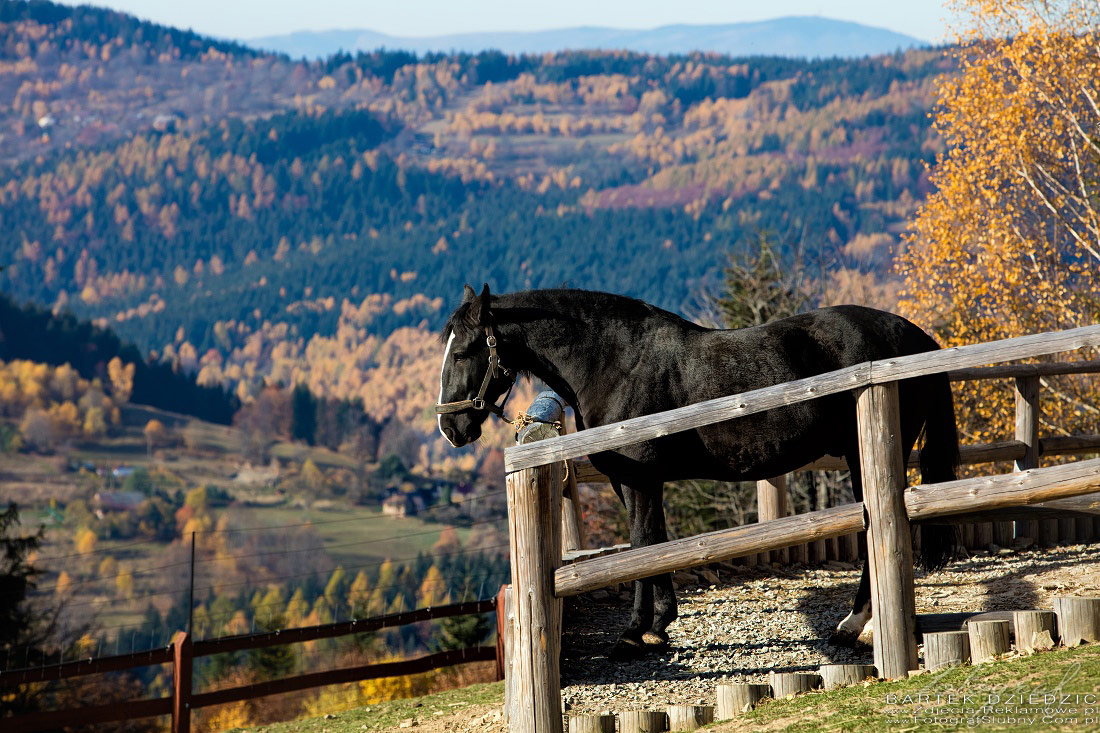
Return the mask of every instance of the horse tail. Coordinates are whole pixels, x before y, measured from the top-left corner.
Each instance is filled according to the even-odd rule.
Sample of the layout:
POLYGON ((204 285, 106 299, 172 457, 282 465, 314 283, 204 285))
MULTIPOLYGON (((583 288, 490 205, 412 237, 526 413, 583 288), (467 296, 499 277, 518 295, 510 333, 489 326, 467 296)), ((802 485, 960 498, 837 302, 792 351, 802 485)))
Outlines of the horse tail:
MULTIPOLYGON (((920 467, 922 484, 934 483, 955 480, 960 459, 958 434, 950 384, 946 374, 937 374, 926 377, 926 415, 923 446, 920 452, 920 467)), ((927 570, 937 570, 948 564, 957 555, 958 541, 956 530, 953 525, 921 523, 919 564, 927 570)))

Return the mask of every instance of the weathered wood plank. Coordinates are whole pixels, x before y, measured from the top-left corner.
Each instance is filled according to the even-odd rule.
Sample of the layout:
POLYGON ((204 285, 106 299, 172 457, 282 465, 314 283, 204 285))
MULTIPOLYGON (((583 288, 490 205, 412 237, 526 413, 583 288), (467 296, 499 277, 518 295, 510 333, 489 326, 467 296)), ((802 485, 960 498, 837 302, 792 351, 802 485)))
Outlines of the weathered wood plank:
POLYGON ((561 733, 563 724, 561 704, 559 664, 561 601, 554 598, 554 571, 560 561, 562 463, 554 463, 514 472, 506 477, 509 524, 511 574, 516 617, 513 645, 514 698, 509 725, 512 733, 561 733))
MULTIPOLYGON (((1023 459, 1029 446, 1018 439, 960 446, 960 465, 971 465, 1007 461, 1017 462, 1023 459)), ((1071 436, 1055 436, 1039 439, 1039 455, 1070 455, 1100 453, 1100 435, 1075 435, 1071 436)), ((609 483, 609 478, 597 470, 585 456, 575 462, 578 483, 609 483)), ((836 471, 849 470, 847 462, 843 457, 825 456, 795 471, 831 470, 836 471)), ((920 449, 912 451, 907 464, 907 468, 919 468, 920 449)))
POLYGON ((999 508, 1038 504, 1100 491, 1100 457, 1062 465, 1029 470, 1010 474, 977 477, 907 489, 905 499, 909 517, 914 520, 932 518, 999 508))
POLYGON ((874 631, 874 663, 881 676, 888 679, 902 678, 919 665, 915 635, 916 613, 915 606, 913 553, 909 520, 904 501, 906 475, 902 457, 900 414, 897 383, 865 387, 857 396, 857 418, 864 499, 869 525, 867 539, 874 631))
POLYGON ((527 445, 510 447, 505 452, 505 470, 509 472, 597 452, 610 450, 684 431, 860 387, 1004 361, 1037 357, 1087 347, 1100 346, 1100 325, 1096 325, 960 347, 865 363, 811 377, 630 419, 527 445))
POLYGON ((586 429, 576 433, 526 445, 509 447, 505 452, 505 470, 509 472, 617 448, 716 423, 823 396, 844 392, 867 382, 870 374, 870 362, 840 370, 730 396, 709 400, 662 412, 586 429))
MULTIPOLYGON (((1040 386, 1038 375, 1028 375, 1015 378, 1014 384, 1015 406, 1016 410, 1015 423, 1015 440, 1024 447, 1024 453, 1014 459, 1014 471, 1022 471, 1038 468, 1041 445, 1039 438, 1040 386)), ((1014 537, 1019 538, 1031 538, 1038 542, 1040 535, 1039 521, 1035 518, 1023 518, 1014 524, 1014 537)))
POLYGON ((948 378, 952 381, 968 381, 988 379, 1034 377, 1077 374, 1096 373, 1100 372, 1100 360, 1060 362, 1033 364, 1018 364, 977 367, 953 370, 948 372, 948 378))
MULTIPOLYGON (((862 504, 849 504, 758 524, 717 531, 590 560, 559 569, 555 575, 555 594, 562 598, 613 584, 771 550, 863 530, 862 504)), ((1058 500, 1100 492, 1100 462, 1099 458, 1064 465, 990 477, 979 477, 906 489, 905 496, 907 511, 911 520, 923 520, 1004 509, 1014 509, 1021 505, 1060 510, 1072 505, 1053 503, 1058 500)), ((1100 506, 1100 497, 1088 497, 1081 505, 1093 508, 1100 506)), ((1003 518, 994 514, 988 518, 1003 518)))
MULTIPOLYGON (((1015 440, 993 442, 960 446, 960 465, 970 465, 1002 461, 1016 461, 1024 452, 1027 447, 1015 440)), ((826 456, 797 470, 848 470, 847 461, 842 457, 826 456)), ((912 451, 906 464, 908 468, 919 468, 920 450, 916 449, 912 451)))
MULTIPOLYGON (((757 481, 757 488, 758 502, 757 506, 758 522, 769 521, 788 516, 788 504, 786 476, 782 475, 769 480, 757 481)), ((768 553, 763 553, 764 557, 760 558, 762 562, 778 562, 785 565, 789 560, 789 548, 781 548, 768 553)))
POLYGON ((570 551, 563 553, 562 560, 562 565, 580 562, 628 550, 632 547, 629 543, 623 543, 608 547, 570 551))
POLYGON ((815 512, 782 518, 762 524, 756 524, 716 531, 646 547, 637 548, 559 568, 555 574, 555 594, 560 597, 575 595, 615 583, 624 582, 687 568, 840 535, 865 530, 862 504, 849 504, 815 512))
POLYGON ((1091 325, 1063 331, 1035 334, 984 343, 942 349, 934 351, 872 362, 871 379, 872 383, 883 383, 937 373, 1042 356, 1084 348, 1100 346, 1100 325, 1091 325))

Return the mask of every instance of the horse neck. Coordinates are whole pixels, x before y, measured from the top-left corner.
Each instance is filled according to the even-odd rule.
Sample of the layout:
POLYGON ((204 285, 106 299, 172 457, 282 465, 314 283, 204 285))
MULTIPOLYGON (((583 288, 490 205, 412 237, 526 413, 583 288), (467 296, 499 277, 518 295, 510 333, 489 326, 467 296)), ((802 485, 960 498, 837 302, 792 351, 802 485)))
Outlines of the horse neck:
POLYGON ((498 314, 503 317, 498 326, 502 342, 502 362, 509 368, 528 373, 544 382, 583 415, 595 404, 606 387, 608 375, 629 370, 629 365, 618 363, 630 349, 612 347, 623 339, 623 333, 604 320, 587 313, 558 311, 554 305, 541 308, 517 304, 514 313, 523 313, 516 323, 506 321, 510 308, 502 308, 498 314))

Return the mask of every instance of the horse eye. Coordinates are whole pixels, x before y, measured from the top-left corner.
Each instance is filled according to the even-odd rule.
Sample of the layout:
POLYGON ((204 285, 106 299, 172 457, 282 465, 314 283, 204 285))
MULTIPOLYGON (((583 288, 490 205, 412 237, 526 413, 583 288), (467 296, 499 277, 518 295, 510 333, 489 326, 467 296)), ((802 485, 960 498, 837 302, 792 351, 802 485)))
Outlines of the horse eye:
POLYGON ((468 354, 462 353, 460 354, 455 354, 454 359, 456 363, 466 361, 468 358, 468 354))

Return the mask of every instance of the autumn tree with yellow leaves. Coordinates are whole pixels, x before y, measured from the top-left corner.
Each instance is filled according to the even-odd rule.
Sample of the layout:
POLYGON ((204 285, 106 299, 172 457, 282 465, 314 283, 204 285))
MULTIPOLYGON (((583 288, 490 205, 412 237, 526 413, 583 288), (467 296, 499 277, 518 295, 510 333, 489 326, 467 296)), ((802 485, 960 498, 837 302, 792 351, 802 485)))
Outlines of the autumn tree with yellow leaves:
MULTIPOLYGON (((955 52, 961 72, 942 81, 934 125, 948 146, 931 175, 937 189, 919 210, 897 268, 905 283, 899 306, 904 314, 931 331, 945 347, 1092 324, 1100 314, 1100 122, 1100 6, 1087 0, 1048 3, 1037 0, 957 0, 954 7, 964 23, 955 52)), ((1005 383, 972 382, 955 386, 961 430, 971 441, 1004 439, 1013 416, 1011 388, 1005 383)), ((1043 379, 1042 430, 1053 433, 1097 432, 1095 389, 1085 377, 1043 379)))

